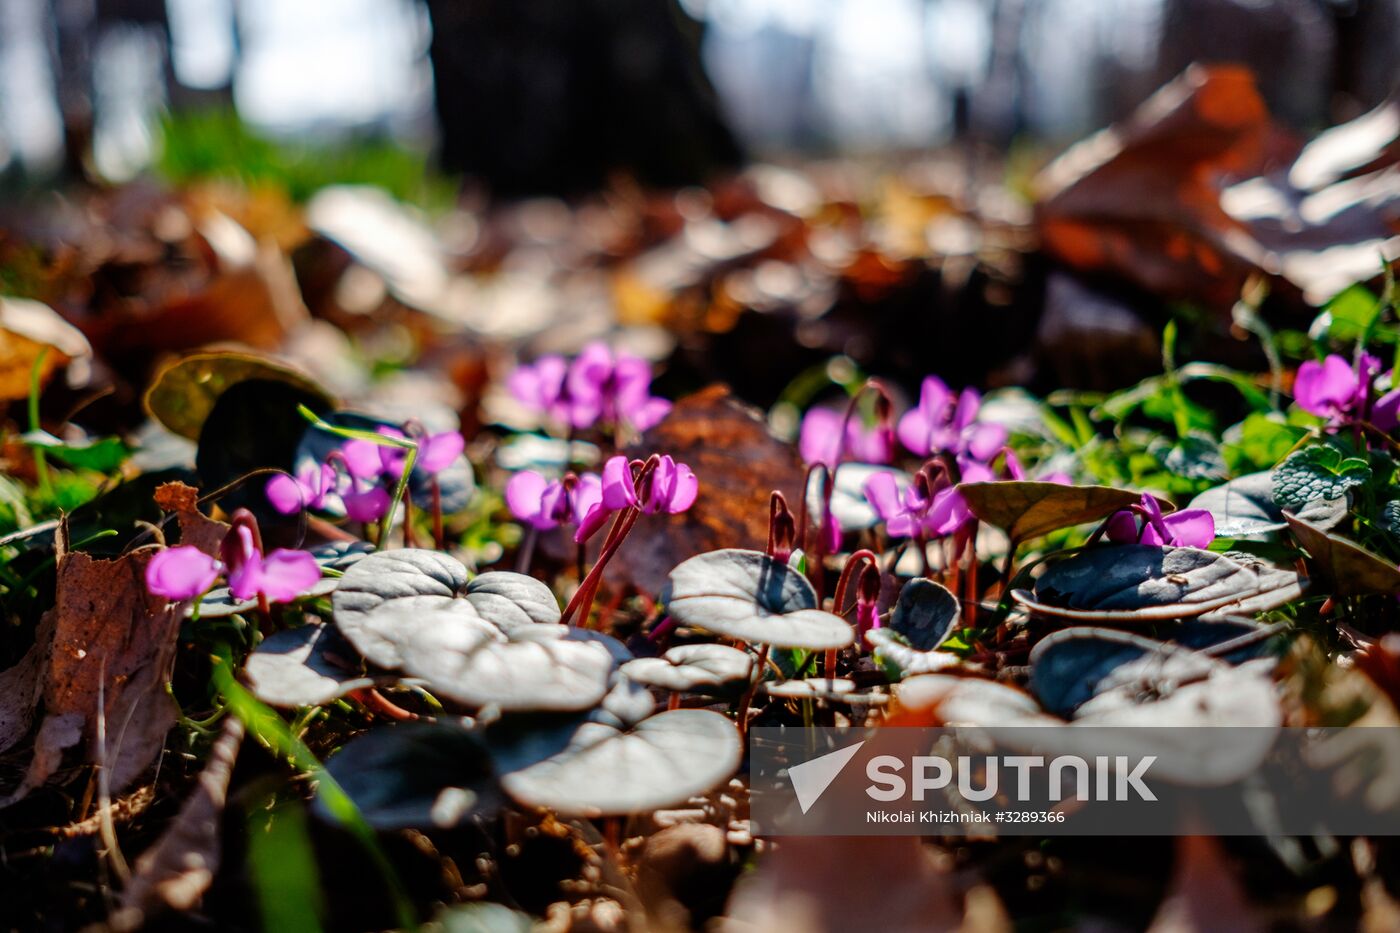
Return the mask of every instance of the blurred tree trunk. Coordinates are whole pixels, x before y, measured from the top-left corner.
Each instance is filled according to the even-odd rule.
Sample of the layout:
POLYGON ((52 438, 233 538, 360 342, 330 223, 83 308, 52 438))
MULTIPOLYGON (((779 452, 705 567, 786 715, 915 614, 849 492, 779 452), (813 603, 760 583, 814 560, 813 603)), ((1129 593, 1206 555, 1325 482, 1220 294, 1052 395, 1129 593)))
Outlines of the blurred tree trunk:
POLYGON ((571 193, 598 188, 612 173, 627 172, 644 183, 667 186, 697 183, 716 170, 736 166, 741 157, 738 145, 720 115, 714 92, 701 67, 698 50, 701 27, 684 13, 675 0, 427 0, 434 33, 431 46, 444 168, 478 178, 501 194, 571 193))

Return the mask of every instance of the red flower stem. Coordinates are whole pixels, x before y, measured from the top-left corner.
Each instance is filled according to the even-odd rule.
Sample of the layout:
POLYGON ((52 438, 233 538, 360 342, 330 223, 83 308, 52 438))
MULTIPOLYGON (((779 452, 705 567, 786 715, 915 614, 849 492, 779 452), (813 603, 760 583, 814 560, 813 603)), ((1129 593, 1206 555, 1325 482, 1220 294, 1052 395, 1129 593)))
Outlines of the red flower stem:
MULTIPOLYGON (((866 548, 855 552, 848 558, 837 584, 832 610, 835 614, 844 618, 843 606, 849 585, 857 570, 867 561, 878 568, 878 563, 874 554, 866 548)), ((824 658, 824 667, 823 672, 828 679, 835 678, 837 654, 836 649, 827 649, 824 658)))
MULTIPOLYGON (((618 513, 604 542, 597 561, 582 582, 562 614, 561 622, 568 625, 581 604, 583 608, 579 624, 586 627, 593 600, 600 585, 604 570, 631 530, 640 514, 640 506, 629 506, 618 513)), ((659 456, 653 454, 643 465, 635 481, 636 502, 644 502, 648 499, 650 479, 660 461, 659 456)))
POLYGON ((403 501, 403 534, 404 546, 408 548, 416 548, 416 540, 413 532, 411 496, 405 494, 403 501))
POLYGON ((353 691, 349 696, 374 713, 398 721, 410 721, 419 719, 418 714, 411 712, 400 707, 385 697, 376 689, 371 687, 353 691))
POLYGON ((430 481, 432 508, 432 527, 436 548, 441 551, 446 549, 440 484, 436 476, 433 476, 430 481))
POLYGON ((968 564, 966 574, 966 593, 963 603, 964 615, 967 627, 974 627, 976 623, 978 592, 977 583, 977 563, 975 550, 978 524, 975 520, 971 524, 963 550, 966 551, 968 564))
POLYGON ((742 699, 739 710, 739 720, 738 725, 741 743, 746 739, 748 727, 749 711, 754 696, 760 683, 763 681, 766 670, 770 646, 765 644, 760 647, 756 669, 757 675, 751 682, 742 699))

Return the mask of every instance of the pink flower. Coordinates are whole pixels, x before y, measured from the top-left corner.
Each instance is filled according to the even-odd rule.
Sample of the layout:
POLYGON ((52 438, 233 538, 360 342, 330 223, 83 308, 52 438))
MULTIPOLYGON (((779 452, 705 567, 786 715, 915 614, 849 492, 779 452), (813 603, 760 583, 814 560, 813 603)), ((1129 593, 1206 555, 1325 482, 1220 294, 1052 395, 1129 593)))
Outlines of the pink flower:
POLYGON ((526 470, 516 473, 507 484, 505 494, 507 505, 516 518, 540 530, 549 530, 564 524, 579 524, 602 499, 602 483, 596 474, 568 475, 562 480, 547 481, 540 473, 526 470))
POLYGON ((1382 430, 1389 431, 1397 427, 1397 417, 1400 413, 1400 388, 1393 389, 1372 403, 1371 396, 1373 383, 1382 370, 1380 359, 1362 351, 1353 367, 1343 356, 1330 354, 1322 362, 1308 361, 1299 366, 1294 385, 1294 398, 1302 409, 1327 420, 1334 425, 1352 420, 1369 420, 1382 430))
POLYGON ((839 457, 865 463, 888 464, 894 457, 894 440, 891 432, 879 425, 866 427, 858 416, 854 416, 846 424, 844 446, 841 442, 841 430, 845 415, 828 408, 816 407, 808 410, 803 419, 799 441, 799 451, 806 464, 822 463, 834 469, 839 457))
POLYGON ((377 479, 384 473, 384 464, 380 454, 381 446, 370 441, 356 438, 349 440, 339 449, 343 455, 347 472, 356 479, 373 480, 377 479))
POLYGON ((867 499, 886 526, 887 533, 893 537, 916 537, 941 538, 957 531, 974 519, 967 503, 955 487, 948 485, 936 490, 932 489, 925 473, 916 474, 914 483, 901 495, 893 473, 881 472, 870 477, 863 486, 867 499))
POLYGON ((1206 549, 1215 538, 1215 527, 1212 513, 1202 509, 1189 509, 1164 515, 1158 502, 1152 495, 1143 494, 1139 505, 1130 510, 1119 511, 1109 518, 1106 528, 1106 538, 1117 543, 1137 543, 1154 546, 1182 546, 1206 549))
POLYGON ((222 563, 191 546, 179 546, 164 549, 155 554, 146 567, 145 580, 148 591, 172 601, 183 601, 192 599, 207 591, 214 582, 222 568, 222 563))
POLYGON ((346 517, 352 521, 364 523, 375 522, 382 518, 388 510, 391 503, 391 498, 387 490, 375 483, 366 483, 352 476, 348 482, 348 487, 340 491, 340 498, 343 504, 346 517))
POLYGON ((284 515, 293 514, 303 509, 321 509, 328 495, 335 491, 337 476, 335 468, 330 463, 312 463, 305 466, 293 476, 278 474, 271 477, 266 484, 265 491, 267 498, 276 511, 284 515))
POLYGON ((605 462, 602 474, 601 500, 593 506, 580 524, 575 540, 583 541, 596 532, 613 512, 627 507, 636 507, 644 514, 666 513, 677 514, 689 509, 698 496, 698 479, 686 464, 675 462, 669 455, 661 456, 649 479, 644 500, 637 497, 632 469, 634 464, 627 457, 618 455, 605 462))
POLYGON ((321 570, 313 555, 301 550, 278 549, 265 556, 255 542, 253 530, 248 524, 236 521, 230 532, 225 538, 222 547, 230 593, 241 601, 261 594, 270 602, 288 602, 306 593, 321 578, 321 570))
MULTIPOLYGON (((423 436, 417 439, 418 447, 414 469, 429 475, 435 475, 450 466, 464 451, 465 440, 460 432, 451 431, 423 436)), ((379 444, 377 451, 384 473, 396 479, 400 476, 408 452, 405 448, 379 444)), ((383 436, 402 439, 406 437, 402 430, 382 425, 376 431, 383 436)))
POLYGON ((523 405, 562 423, 573 424, 573 419, 565 392, 565 382, 568 372, 568 364, 562 356, 549 355, 538 358, 533 364, 523 364, 517 367, 506 380, 506 386, 511 395, 523 405))
POLYGON ((941 452, 950 452, 986 461, 1007 441, 1007 431, 1000 425, 977 423, 981 397, 974 389, 967 388, 956 398, 944 382, 936 376, 928 376, 923 381, 918 406, 905 414, 898 423, 898 437, 905 447, 915 454, 926 457, 941 452))

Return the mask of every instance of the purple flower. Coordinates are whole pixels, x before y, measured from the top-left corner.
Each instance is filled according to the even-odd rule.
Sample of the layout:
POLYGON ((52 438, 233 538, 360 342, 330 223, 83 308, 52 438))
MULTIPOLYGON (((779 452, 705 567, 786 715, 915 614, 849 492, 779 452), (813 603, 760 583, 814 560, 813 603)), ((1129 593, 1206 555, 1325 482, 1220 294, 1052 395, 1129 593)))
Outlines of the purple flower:
POLYGON ((975 389, 967 388, 956 398, 944 382, 936 376, 928 376, 923 381, 918 406, 901 417, 898 426, 899 440, 913 453, 926 457, 943 451, 968 455, 979 460, 985 460, 994 455, 1007 439, 1007 431, 1000 425, 977 423, 981 400, 975 389))
POLYGON ((523 364, 517 367, 506 380, 507 389, 518 402, 534 411, 543 413, 554 420, 572 425, 573 419, 565 392, 565 382, 568 372, 568 364, 562 356, 549 355, 538 358, 533 364, 523 364))
POLYGON ((816 407, 808 410, 803 419, 799 441, 799 450, 804 462, 809 464, 822 463, 833 469, 837 466, 838 451, 842 458, 864 463, 887 464, 892 461, 894 454, 893 436, 887 428, 880 425, 866 427, 856 415, 846 423, 844 446, 841 442, 841 430, 845 415, 828 408, 816 407))
POLYGON ((328 495, 335 491, 337 479, 336 469, 331 464, 313 462, 298 470, 295 476, 277 474, 269 479, 265 488, 267 498, 276 511, 284 515, 293 514, 303 509, 321 509, 328 495))
POLYGON ((1358 395, 1362 388, 1357 370, 1340 355, 1328 355, 1321 363, 1311 360, 1303 363, 1299 368, 1295 379, 1294 390, 1295 399, 1304 410, 1319 416, 1334 419, 1341 419, 1356 406, 1358 395))
POLYGON ((384 464, 380 454, 381 446, 371 441, 356 438, 349 440, 340 448, 347 471, 354 478, 368 480, 376 480, 384 473, 384 464))
POLYGON ((582 522, 576 535, 578 541, 586 540, 602 526, 613 512, 623 508, 636 507, 645 514, 665 513, 678 514, 689 509, 698 496, 698 479, 686 464, 675 462, 669 455, 661 456, 649 479, 644 500, 637 497, 632 471, 633 462, 620 454, 606 461, 602 472, 600 501, 590 509, 582 522))
POLYGON ((560 480, 549 481, 539 473, 527 470, 516 473, 507 484, 505 494, 507 505, 516 518, 540 530, 549 530, 564 524, 579 524, 602 499, 602 483, 597 475, 588 473, 575 477, 571 474, 560 480))
MULTIPOLYGON (((426 435, 417 439, 418 448, 414 468, 430 475, 435 475, 450 466, 464 451, 465 439, 458 430, 426 435)), ((396 479, 400 476, 408 452, 405 448, 386 445, 376 445, 383 472, 396 479)), ((381 426, 376 430, 379 434, 400 439, 406 438, 404 432, 393 427, 381 426)))
POLYGON ((209 589, 222 569, 222 564, 216 559, 191 546, 179 546, 164 549, 155 554, 146 567, 145 578, 148 591, 172 601, 183 601, 192 599, 209 589))
POLYGON ((1373 384, 1382 370, 1381 361, 1370 353, 1361 352, 1354 366, 1337 354, 1328 355, 1322 362, 1306 361, 1299 367, 1294 384, 1294 397, 1301 408, 1334 424, 1352 420, 1369 420, 1384 431, 1395 429, 1400 411, 1400 388, 1393 389, 1372 403, 1371 396, 1373 384))
POLYGON ((1106 528, 1106 538, 1117 543, 1137 543, 1154 546, 1182 546, 1206 549, 1215 538, 1215 527, 1212 513, 1202 509, 1189 509, 1164 515, 1158 502, 1153 496, 1144 493, 1139 505, 1130 510, 1119 511, 1109 518, 1106 528))
POLYGON ((388 510, 392 500, 389 493, 382 487, 375 483, 366 483, 351 476, 348 481, 348 486, 340 491, 339 495, 344 507, 346 517, 352 521, 366 523, 378 521, 388 510))
POLYGON ((650 395, 651 366, 645 359, 627 353, 616 353, 604 342, 596 341, 587 345, 570 364, 557 356, 542 357, 533 364, 519 366, 507 379, 507 387, 513 397, 531 409, 577 429, 589 428, 600 422, 615 424, 624 422, 640 432, 657 424, 670 410, 671 402, 650 395))
MULTIPOLYGON (((1016 481, 1022 481, 1027 479, 1027 473, 1014 453, 1009 447, 1003 449, 1004 466, 1009 479, 1016 481)), ((1053 471, 1033 479, 1038 482, 1062 485, 1073 485, 1073 481, 1069 474, 1062 471, 1053 471)), ((966 466, 964 466, 964 482, 984 481, 969 479, 966 474, 966 466)))
POLYGON ((261 594, 270 602, 288 602, 306 593, 321 577, 321 570, 313 555, 301 550, 277 549, 265 556, 256 543, 253 531, 247 524, 236 522, 224 540, 222 548, 230 593, 241 601, 261 594))
POLYGON ((892 537, 916 537, 941 538, 958 531, 974 518, 965 500, 955 487, 948 485, 936 490, 932 488, 925 473, 916 474, 914 483, 901 495, 893 473, 882 472, 869 477, 864 487, 866 497, 892 537))

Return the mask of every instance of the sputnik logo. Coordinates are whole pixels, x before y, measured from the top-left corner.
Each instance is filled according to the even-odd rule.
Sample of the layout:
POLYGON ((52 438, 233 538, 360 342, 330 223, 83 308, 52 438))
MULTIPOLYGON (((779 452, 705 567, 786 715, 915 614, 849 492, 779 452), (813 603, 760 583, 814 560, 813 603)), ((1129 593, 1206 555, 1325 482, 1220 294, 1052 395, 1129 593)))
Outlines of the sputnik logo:
POLYGON ((802 813, 805 815, 865 743, 862 741, 789 768, 788 774, 802 813))

